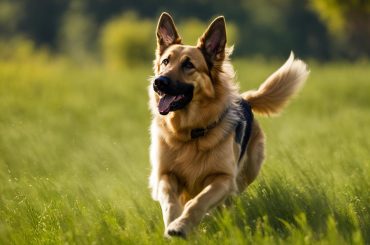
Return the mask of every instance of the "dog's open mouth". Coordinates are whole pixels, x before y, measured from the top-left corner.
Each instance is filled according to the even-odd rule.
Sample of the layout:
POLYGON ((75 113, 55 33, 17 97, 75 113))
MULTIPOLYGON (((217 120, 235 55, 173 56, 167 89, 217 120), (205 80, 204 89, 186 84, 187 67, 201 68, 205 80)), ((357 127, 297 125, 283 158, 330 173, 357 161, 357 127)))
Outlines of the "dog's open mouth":
POLYGON ((163 94, 163 92, 161 96, 160 94, 160 99, 158 105, 158 109, 160 114, 162 115, 166 115, 171 111, 173 111, 178 110, 183 108, 190 102, 192 98, 192 94, 183 94, 175 95, 163 94))
POLYGON ((170 79, 164 76, 156 78, 153 84, 153 89, 160 97, 158 105, 158 110, 161 115, 167 115, 171 111, 175 111, 183 108, 192 101, 194 86, 187 83, 177 81, 173 81, 170 79))

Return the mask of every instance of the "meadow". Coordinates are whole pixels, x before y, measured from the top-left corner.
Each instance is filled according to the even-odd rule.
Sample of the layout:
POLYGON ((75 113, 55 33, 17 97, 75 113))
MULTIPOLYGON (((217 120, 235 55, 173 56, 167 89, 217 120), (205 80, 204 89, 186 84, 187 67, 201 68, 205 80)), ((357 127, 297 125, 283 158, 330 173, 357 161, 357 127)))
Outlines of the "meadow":
MULTIPOLYGON (((148 185, 150 166, 148 158, 150 114, 148 110, 147 86, 151 70, 151 63, 130 68, 110 69, 95 63, 77 64, 64 59, 55 59, 43 55, 16 59, 0 60, 0 244, 287 244, 370 244, 370 64, 366 61, 354 63, 343 62, 320 64, 313 61, 308 62, 311 72, 306 86, 283 114, 276 118, 258 118, 267 136, 267 157, 260 176, 242 195, 234 198, 234 205, 229 209, 220 209, 211 213, 189 237, 187 242, 180 239, 167 240, 163 238, 163 226, 159 204, 151 200, 148 185)), ((234 64, 242 91, 255 88, 284 61, 236 60, 234 64)))

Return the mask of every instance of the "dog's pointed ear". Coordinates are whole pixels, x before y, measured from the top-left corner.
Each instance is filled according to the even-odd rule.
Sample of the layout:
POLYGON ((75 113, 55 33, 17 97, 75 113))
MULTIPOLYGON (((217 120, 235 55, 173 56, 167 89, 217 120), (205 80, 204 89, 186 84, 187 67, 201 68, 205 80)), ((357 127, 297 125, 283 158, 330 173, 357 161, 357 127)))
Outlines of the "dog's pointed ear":
POLYGON ((227 40, 226 35, 226 30, 225 17, 221 16, 215 19, 210 25, 201 37, 199 38, 197 46, 201 49, 203 53, 206 57, 207 60, 211 62, 224 59, 225 55, 225 48, 227 40))
POLYGON ((156 34, 157 36, 157 51, 159 52, 160 56, 168 46, 175 44, 181 44, 181 37, 179 36, 172 18, 168 13, 164 12, 163 12, 160 17, 157 26, 156 34))

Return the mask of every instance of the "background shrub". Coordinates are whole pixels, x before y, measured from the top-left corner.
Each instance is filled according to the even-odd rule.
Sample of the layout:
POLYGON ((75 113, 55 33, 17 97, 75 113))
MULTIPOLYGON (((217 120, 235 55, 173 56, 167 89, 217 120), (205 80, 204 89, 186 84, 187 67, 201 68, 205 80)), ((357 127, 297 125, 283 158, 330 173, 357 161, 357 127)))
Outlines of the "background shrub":
POLYGON ((154 33, 155 27, 154 22, 147 20, 139 20, 136 15, 132 13, 128 13, 112 19, 105 24, 102 30, 101 37, 101 50, 103 59, 106 65, 113 68, 118 68, 124 66, 133 66, 145 61, 153 59, 153 51, 155 47, 155 37, 154 33))

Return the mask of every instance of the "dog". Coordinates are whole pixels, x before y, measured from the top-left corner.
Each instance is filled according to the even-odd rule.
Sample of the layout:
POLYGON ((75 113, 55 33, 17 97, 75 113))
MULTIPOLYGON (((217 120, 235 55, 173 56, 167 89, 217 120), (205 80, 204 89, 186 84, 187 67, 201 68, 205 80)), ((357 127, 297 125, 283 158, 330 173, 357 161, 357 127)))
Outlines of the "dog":
POLYGON ((168 13, 162 13, 157 24, 156 34, 157 40, 156 57, 154 63, 154 73, 149 88, 149 104, 152 115, 150 157, 151 164, 150 185, 153 199, 159 202, 162 210, 166 236, 185 237, 202 219, 209 210, 217 206, 233 194, 243 192, 257 177, 264 159, 264 134, 253 114, 259 114, 269 116, 279 114, 292 96, 296 94, 305 82, 309 72, 304 62, 294 58, 293 52, 287 61, 264 82, 258 89, 240 94, 235 79, 235 73, 229 58, 233 50, 227 46, 225 18, 221 16, 215 19, 199 39, 196 46, 183 45, 172 18, 168 13))

